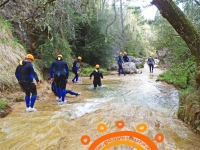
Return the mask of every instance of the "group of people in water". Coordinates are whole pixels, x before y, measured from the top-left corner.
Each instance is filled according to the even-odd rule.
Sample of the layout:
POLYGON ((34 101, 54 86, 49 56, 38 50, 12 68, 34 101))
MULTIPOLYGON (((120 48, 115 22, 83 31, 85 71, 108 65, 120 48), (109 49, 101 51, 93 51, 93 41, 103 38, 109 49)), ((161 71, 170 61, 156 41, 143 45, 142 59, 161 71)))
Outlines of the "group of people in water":
MULTIPOLYGON (((39 86, 40 82, 38 76, 33 67, 32 63, 34 60, 34 56, 30 54, 26 54, 25 60, 19 62, 21 63, 17 66, 15 73, 15 75, 22 89, 25 93, 26 111, 29 112, 37 111, 34 107, 35 102, 37 97, 37 92, 36 85, 33 80, 34 78, 39 86)), ((67 93, 71 94, 72 95, 78 96, 82 93, 71 91, 73 90, 66 90, 66 84, 68 83, 69 73, 69 69, 67 64, 65 60, 63 60, 63 55, 59 54, 52 64, 49 72, 51 84, 51 88, 54 93, 57 97, 56 96, 56 100, 60 102, 61 105, 65 104, 66 102, 65 98, 67 93)), ((95 91, 97 87, 97 84, 100 88, 101 86, 101 78, 103 78, 103 74, 100 70, 100 65, 96 63, 95 69, 90 75, 90 79, 94 76, 93 82, 94 88, 95 91)), ((78 55, 77 60, 74 61, 73 65, 72 70, 75 75, 73 79, 72 80, 73 83, 78 83, 79 81, 79 75, 81 70, 79 68, 79 62, 83 59, 79 56, 78 55)))
MULTIPOLYGON (((34 78, 39 86, 40 82, 38 76, 33 67, 32 63, 34 60, 34 56, 30 54, 26 54, 25 60, 21 61, 20 62, 16 69, 15 74, 16 77, 22 89, 25 93, 26 111, 28 112, 32 112, 37 111, 34 107, 35 102, 37 97, 37 92, 36 85, 33 80, 34 78)), ((66 102, 65 98, 67 93, 71 94, 72 95, 78 96, 82 93, 74 92, 71 90, 66 90, 66 84, 68 83, 69 73, 69 69, 67 64, 65 60, 63 60, 63 55, 59 54, 52 64, 50 68, 50 72, 49 72, 51 84, 51 88, 54 93, 57 97, 56 96, 56 100, 60 102, 61 105, 65 104, 66 102)), ((97 86, 102 87, 101 79, 103 79, 103 74, 100 70, 100 65, 96 63, 95 69, 90 75, 90 79, 94 76, 93 82, 94 88, 95 91, 97 87, 97 86)), ((122 74, 126 75, 126 74, 123 69, 123 65, 121 65, 125 62, 129 62, 129 57, 128 57, 126 52, 125 51, 122 57, 122 52, 120 52, 117 60, 118 68, 118 75, 122 74)), ((75 61, 74 61, 73 65, 72 70, 75 75, 73 79, 72 80, 73 83, 78 83, 79 81, 79 75, 81 71, 79 67, 79 63, 82 59, 79 55, 75 61)), ((155 63, 154 59, 150 56, 147 62, 149 66, 151 74, 153 71, 153 67, 155 63)))

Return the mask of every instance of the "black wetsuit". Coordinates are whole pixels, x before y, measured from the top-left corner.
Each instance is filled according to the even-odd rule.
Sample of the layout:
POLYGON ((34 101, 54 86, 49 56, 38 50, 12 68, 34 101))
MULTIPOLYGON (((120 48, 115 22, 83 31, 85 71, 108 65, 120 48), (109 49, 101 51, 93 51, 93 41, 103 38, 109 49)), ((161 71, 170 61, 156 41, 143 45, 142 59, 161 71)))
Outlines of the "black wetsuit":
POLYGON ((94 74, 94 78, 93 83, 94 87, 97 87, 97 84, 99 86, 103 85, 101 83, 101 78, 103 78, 103 74, 102 73, 99 69, 95 69, 90 75, 90 79, 94 74))

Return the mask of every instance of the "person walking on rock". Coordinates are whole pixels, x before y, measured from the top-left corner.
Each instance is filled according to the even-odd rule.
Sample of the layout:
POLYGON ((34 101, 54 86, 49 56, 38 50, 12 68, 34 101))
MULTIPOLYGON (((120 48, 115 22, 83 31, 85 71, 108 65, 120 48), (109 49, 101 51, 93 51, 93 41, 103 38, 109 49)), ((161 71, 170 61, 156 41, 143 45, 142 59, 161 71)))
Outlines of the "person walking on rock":
POLYGON ((33 77, 36 81, 38 86, 39 84, 40 86, 40 82, 36 72, 35 71, 33 66, 32 63, 34 60, 34 56, 30 54, 26 54, 25 60, 19 62, 21 63, 17 66, 15 73, 15 75, 22 89, 25 93, 26 109, 27 112, 32 112, 37 111, 34 107, 35 102, 37 97, 37 91, 35 83, 33 81, 33 77))
POLYGON ((82 59, 79 55, 77 59, 78 60, 75 60, 73 64, 72 71, 73 71, 75 75, 73 79, 72 80, 73 84, 74 82, 78 83, 78 79, 80 71, 79 67, 79 63, 82 59))
POLYGON ((65 96, 66 98, 66 85, 68 81, 69 71, 68 72, 68 67, 67 63, 63 60, 63 57, 60 53, 58 56, 57 54, 57 58, 52 64, 50 70, 50 74, 51 82, 55 82, 56 92, 58 96, 58 99, 62 102, 59 104, 63 105, 62 104, 66 103, 65 96))
POLYGON ((97 84, 101 89, 102 84, 101 81, 101 77, 103 80, 103 75, 101 71, 99 70, 100 66, 98 64, 94 67, 96 68, 90 75, 90 79, 91 79, 93 75, 94 77, 93 81, 94 89, 95 91, 97 87, 97 84))

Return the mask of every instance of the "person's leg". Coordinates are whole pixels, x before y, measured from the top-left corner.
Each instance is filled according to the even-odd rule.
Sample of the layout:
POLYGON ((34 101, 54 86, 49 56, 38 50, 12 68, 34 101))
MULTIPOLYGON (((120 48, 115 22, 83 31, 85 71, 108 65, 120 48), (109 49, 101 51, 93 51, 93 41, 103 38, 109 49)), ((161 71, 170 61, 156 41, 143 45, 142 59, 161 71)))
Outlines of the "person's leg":
POLYGON ((123 68, 122 66, 122 74, 126 75, 123 68))
POLYGON ((55 82, 52 82, 51 87, 52 92, 53 91, 56 96, 58 96, 57 91, 56 93, 56 89, 55 82))
POLYGON ((27 94, 25 96, 26 108, 28 108, 30 107, 30 91, 27 90, 25 93, 27 94))
POLYGON ((75 78, 76 82, 78 82, 78 73, 76 71, 75 78))
POLYGON ((59 100, 61 97, 61 91, 60 86, 61 82, 60 78, 55 76, 54 79, 54 81, 55 79, 54 84, 55 82, 56 92, 59 100))
POLYGON ((154 65, 152 65, 152 72, 153 74, 154 66, 154 65))
POLYGON ((151 74, 151 65, 149 65, 149 68, 151 74))
POLYGON ((79 93, 74 92, 71 90, 66 90, 66 94, 69 93, 71 95, 77 95, 79 93))
POLYGON ((62 102, 64 103, 66 95, 66 77, 65 76, 61 76, 60 89, 61 87, 61 94, 62 102))
POLYGON ((119 76, 122 68, 122 65, 120 64, 119 65, 118 74, 119 76))
POLYGON ((31 83, 31 86, 30 91, 32 94, 31 98, 31 102, 30 107, 33 108, 34 108, 34 106, 37 96, 37 92, 35 83, 31 83))
POLYGON ((95 80, 93 81, 94 89, 95 91, 97 87, 97 81, 95 80))
POLYGON ((101 89, 102 87, 101 80, 98 81, 98 85, 101 89))

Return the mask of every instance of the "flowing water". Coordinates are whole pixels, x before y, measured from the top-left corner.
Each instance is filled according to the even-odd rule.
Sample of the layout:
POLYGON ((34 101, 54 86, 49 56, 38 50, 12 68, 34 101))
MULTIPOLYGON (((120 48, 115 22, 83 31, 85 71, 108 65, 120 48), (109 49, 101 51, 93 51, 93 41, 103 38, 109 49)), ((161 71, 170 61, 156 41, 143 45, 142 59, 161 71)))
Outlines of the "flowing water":
MULTIPOLYGON (((112 132, 120 131, 122 130, 137 131, 137 125, 142 124, 147 124, 147 130, 143 134, 151 139, 157 146, 161 150, 200 150, 200 136, 195 134, 190 128, 181 121, 177 119, 178 101, 178 91, 171 85, 160 82, 156 82, 157 77, 162 71, 159 69, 155 69, 154 73, 150 74, 146 65, 142 74, 136 74, 123 76, 113 75, 105 76, 102 81, 103 85, 102 89, 93 90, 92 81, 87 78, 81 77, 81 84, 75 84, 69 83, 66 88, 82 92, 81 96, 77 97, 69 95, 65 98, 69 101, 66 105, 58 105, 53 94, 48 87, 39 89, 39 98, 36 102, 35 107, 39 110, 36 112, 25 112, 25 102, 16 103, 13 107, 13 112, 6 117, 0 120, 0 150, 86 150, 95 139, 112 132), (163 142, 157 143, 153 139, 157 133, 162 133, 165 138, 163 142), (84 135, 88 135, 90 138, 90 142, 88 145, 84 145, 80 142, 80 138, 84 135), (106 124, 107 130, 104 132, 98 132, 97 127, 100 123, 106 124), (125 125, 122 129, 116 128, 115 122, 123 119, 125 125)), ((119 145, 111 148, 112 149, 129 150, 136 149, 127 145, 119 145)))

